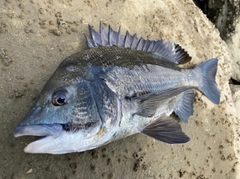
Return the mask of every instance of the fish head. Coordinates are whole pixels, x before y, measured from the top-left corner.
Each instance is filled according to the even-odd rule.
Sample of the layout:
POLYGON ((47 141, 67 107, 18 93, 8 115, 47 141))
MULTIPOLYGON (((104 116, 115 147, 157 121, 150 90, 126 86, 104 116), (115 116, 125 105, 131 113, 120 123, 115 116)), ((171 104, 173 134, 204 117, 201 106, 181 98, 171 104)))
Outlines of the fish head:
POLYGON ((79 76, 79 69, 71 64, 72 65, 60 65, 44 87, 35 103, 24 118, 18 125, 15 130, 14 135, 15 137, 26 136, 40 136, 41 138, 27 145, 24 150, 27 153, 42 153, 59 154, 75 152, 80 152, 92 149, 100 146, 108 142, 113 134, 114 134, 110 125, 114 124, 111 122, 105 123, 102 119, 93 97, 93 87, 85 80, 79 76))

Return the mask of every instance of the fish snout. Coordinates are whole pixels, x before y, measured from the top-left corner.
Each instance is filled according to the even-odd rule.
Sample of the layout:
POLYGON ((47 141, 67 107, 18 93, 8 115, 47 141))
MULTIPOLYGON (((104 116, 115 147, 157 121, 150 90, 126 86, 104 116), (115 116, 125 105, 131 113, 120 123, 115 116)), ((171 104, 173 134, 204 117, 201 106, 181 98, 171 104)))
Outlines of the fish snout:
POLYGON ((52 136, 56 137, 59 136, 62 130, 62 125, 60 124, 42 124, 37 125, 18 125, 15 130, 14 135, 14 137, 27 136, 52 136))

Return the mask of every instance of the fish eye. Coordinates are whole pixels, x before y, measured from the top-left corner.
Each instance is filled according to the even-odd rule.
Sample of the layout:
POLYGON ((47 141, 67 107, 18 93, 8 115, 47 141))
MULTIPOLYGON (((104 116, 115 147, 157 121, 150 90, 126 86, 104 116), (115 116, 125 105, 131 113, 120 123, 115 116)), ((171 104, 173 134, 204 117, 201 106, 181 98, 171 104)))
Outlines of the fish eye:
POLYGON ((60 90, 55 92, 54 91, 52 98, 52 103, 57 106, 61 106, 67 103, 69 99, 69 95, 67 91, 65 90, 60 90))

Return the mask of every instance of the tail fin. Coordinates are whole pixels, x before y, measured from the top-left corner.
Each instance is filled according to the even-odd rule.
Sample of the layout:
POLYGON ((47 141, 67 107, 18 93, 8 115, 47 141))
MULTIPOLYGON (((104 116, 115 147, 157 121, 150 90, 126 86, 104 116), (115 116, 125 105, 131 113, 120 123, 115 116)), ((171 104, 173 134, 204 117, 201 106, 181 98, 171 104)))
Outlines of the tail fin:
POLYGON ((197 66, 196 68, 200 69, 202 77, 202 83, 199 88, 213 103, 218 104, 220 103, 220 93, 216 83, 215 78, 217 70, 218 59, 217 58, 213 58, 197 66))

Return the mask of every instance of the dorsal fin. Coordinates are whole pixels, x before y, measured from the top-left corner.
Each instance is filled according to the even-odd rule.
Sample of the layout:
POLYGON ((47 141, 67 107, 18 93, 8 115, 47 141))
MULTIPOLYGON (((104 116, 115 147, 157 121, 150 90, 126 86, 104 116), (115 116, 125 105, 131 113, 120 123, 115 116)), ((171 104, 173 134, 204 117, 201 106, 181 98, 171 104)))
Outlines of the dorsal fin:
POLYGON ((100 21, 100 33, 97 33, 89 24, 89 30, 91 38, 89 38, 84 34, 86 39, 86 43, 89 48, 92 48, 102 46, 116 46, 122 48, 128 48, 149 53, 152 57, 162 62, 163 61, 167 61, 172 63, 176 65, 181 64, 183 64, 191 60, 191 58, 185 50, 183 49, 177 44, 171 42, 159 40, 158 41, 154 41, 146 40, 142 38, 138 39, 136 35, 137 34, 131 35, 130 35, 128 31, 127 31, 125 36, 121 35, 120 32, 120 27, 118 31, 118 32, 113 30, 110 25, 107 32, 100 21))

